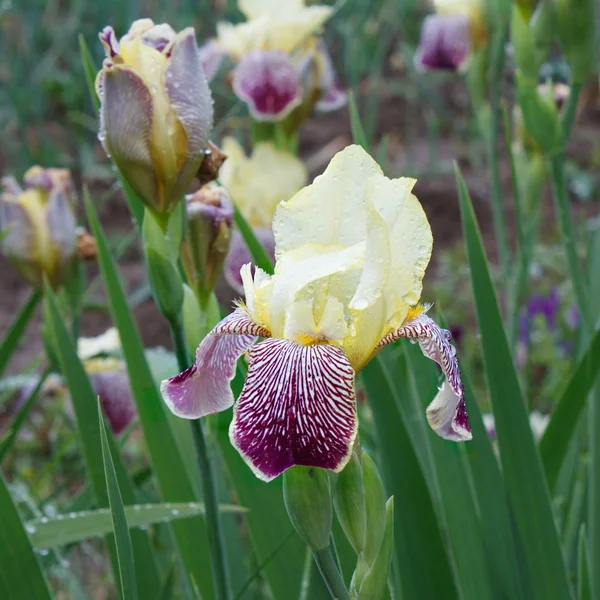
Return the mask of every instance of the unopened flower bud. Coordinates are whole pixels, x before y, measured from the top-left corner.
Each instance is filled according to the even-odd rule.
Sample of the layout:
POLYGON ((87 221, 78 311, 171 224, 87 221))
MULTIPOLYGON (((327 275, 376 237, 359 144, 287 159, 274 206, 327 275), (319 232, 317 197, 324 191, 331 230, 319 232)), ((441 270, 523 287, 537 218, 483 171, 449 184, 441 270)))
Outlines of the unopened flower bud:
POLYGON ((73 188, 69 171, 64 169, 44 169, 40 167, 33 167, 24 175, 24 190, 13 177, 6 177, 2 179, 3 190, 0 194, 0 229, 3 233, 1 245, 3 253, 32 285, 40 287, 45 276, 54 287, 63 282, 68 272, 76 247, 76 221, 73 209, 73 188))
POLYGON ((559 116, 559 112, 553 97, 548 97, 546 93, 540 93, 536 84, 529 80, 517 70, 516 74, 517 88, 517 97, 525 126, 535 142, 544 153, 550 154, 559 150, 562 143, 562 129, 559 116))
POLYGON ((190 284, 197 296, 202 308, 204 309, 220 276, 230 243, 233 218, 233 210, 227 193, 225 189, 214 184, 210 184, 203 187, 195 193, 186 197, 187 223, 187 233, 182 248, 182 261, 190 284))
POLYGON ((99 138, 124 178, 144 204, 157 215, 164 216, 172 211, 185 192, 201 164, 207 148, 213 113, 211 94, 203 71, 193 28, 188 28, 177 34, 168 24, 155 25, 149 18, 134 22, 126 35, 118 41, 111 27, 107 27, 99 34, 107 55, 96 82, 96 89, 101 101, 99 138))
POLYGON ((136 416, 136 409, 132 395, 127 372, 123 362, 113 358, 97 358, 85 361, 84 366, 95 393, 99 397, 102 408, 107 417, 113 433, 117 435, 124 431, 136 416))
POLYGON ((299 535, 313 551, 319 551, 329 546, 332 524, 332 502, 329 475, 326 470, 314 467, 297 466, 287 470, 284 474, 283 486, 284 502, 291 521, 299 535))

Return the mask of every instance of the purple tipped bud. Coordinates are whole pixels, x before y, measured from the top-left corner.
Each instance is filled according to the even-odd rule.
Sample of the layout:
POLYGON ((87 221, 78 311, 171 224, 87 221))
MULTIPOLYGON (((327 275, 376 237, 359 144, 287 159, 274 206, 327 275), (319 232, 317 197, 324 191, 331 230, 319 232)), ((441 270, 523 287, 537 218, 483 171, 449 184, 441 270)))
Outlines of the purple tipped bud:
POLYGON ((196 293, 202 306, 205 306, 220 276, 223 264, 229 248, 231 236, 231 229, 233 218, 233 209, 227 193, 225 189, 214 184, 207 184, 195 193, 186 197, 187 221, 187 234, 182 249, 182 260, 190 284, 196 293))

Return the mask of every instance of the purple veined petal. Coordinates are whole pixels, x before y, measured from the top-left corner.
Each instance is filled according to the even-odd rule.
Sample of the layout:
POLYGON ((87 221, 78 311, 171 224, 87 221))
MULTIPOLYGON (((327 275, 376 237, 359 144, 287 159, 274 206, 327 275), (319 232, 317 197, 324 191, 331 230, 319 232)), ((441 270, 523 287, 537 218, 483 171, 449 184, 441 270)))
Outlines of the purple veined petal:
MULTIPOLYGON (((225 263, 223 272, 226 282, 239 294, 243 294, 244 290, 240 271, 244 265, 252 262, 252 258, 242 236, 238 230, 233 230, 231 239, 230 248, 225 263)), ((274 263, 275 260, 275 242, 272 230, 269 226, 264 228, 254 228, 255 235, 274 263)))
POLYGON ((188 419, 195 419, 227 409, 233 404, 234 398, 229 384, 235 375, 236 363, 239 357, 252 346, 258 337, 270 337, 270 331, 254 323, 245 309, 240 307, 215 326, 198 347, 193 365, 178 375, 161 383, 161 393, 166 404, 176 416, 188 419))
POLYGON ((354 386, 354 372, 343 350, 333 345, 303 345, 288 340, 266 339, 250 350, 248 375, 240 397, 234 408, 234 418, 230 427, 230 439, 258 478, 268 482, 293 465, 311 466, 341 471, 349 459, 357 431, 356 400, 354 386))
POLYGON ((297 72, 289 57, 281 51, 253 50, 244 56, 233 72, 233 90, 238 97, 247 102, 253 118, 258 121, 277 121, 286 117, 302 100, 302 91, 297 72))
POLYGON ((212 81, 219 69, 224 59, 227 54, 216 40, 210 40, 198 48, 198 51, 203 70, 208 81, 212 81))
POLYGON ((464 441, 472 439, 464 397, 464 391, 455 349, 449 342, 450 334, 447 330, 441 329, 430 317, 422 313, 413 319, 407 321, 397 330, 390 333, 383 338, 378 345, 378 349, 401 338, 408 338, 412 341, 418 342, 425 356, 435 361, 441 368, 447 380, 427 409, 427 418, 430 425, 438 435, 445 439, 456 441, 464 441))
POLYGON ((99 34, 99 38, 105 50, 106 56, 108 58, 112 58, 120 53, 120 46, 116 36, 114 30, 111 26, 106 26, 99 34))
POLYGON ((166 73, 166 90, 172 106, 187 135, 188 156, 202 156, 208 145, 213 116, 213 107, 211 94, 206 77, 203 70, 193 28, 187 28, 176 36, 170 49, 170 58, 166 73))
POLYGON ((436 14, 427 16, 423 22, 420 41, 415 58, 415 64, 418 69, 425 70, 458 70, 464 66, 469 55, 471 46, 470 31, 470 25, 468 17, 463 15, 445 15, 436 14))
POLYGON ((121 65, 102 70, 97 80, 97 87, 101 92, 100 127, 99 138, 108 155, 110 155, 122 174, 137 195, 150 205, 154 205, 159 196, 157 182, 150 149, 150 138, 152 129, 153 103, 151 94, 145 83, 131 68, 121 65))
POLYGON ((162 53, 165 49, 173 40, 176 36, 176 33, 170 25, 165 23, 161 24, 155 25, 143 33, 141 36, 142 43, 149 46, 162 53))
POLYGON ((321 98, 318 101, 315 106, 318 111, 326 112, 336 110, 346 105, 347 101, 347 94, 340 86, 334 65, 324 40, 320 38, 317 48, 319 55, 321 66, 321 72, 320 85, 322 92, 321 98))

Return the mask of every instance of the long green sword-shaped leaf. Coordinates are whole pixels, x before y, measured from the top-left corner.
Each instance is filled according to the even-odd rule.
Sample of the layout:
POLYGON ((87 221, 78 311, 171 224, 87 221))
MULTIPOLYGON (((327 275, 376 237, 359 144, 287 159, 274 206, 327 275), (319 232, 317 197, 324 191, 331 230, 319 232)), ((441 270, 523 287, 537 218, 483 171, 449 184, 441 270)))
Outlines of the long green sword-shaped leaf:
POLYGON ((112 528, 114 533, 121 585, 121 597, 125 600, 137 600, 138 596, 134 564, 135 560, 127 521, 107 436, 100 402, 98 402, 98 415, 101 431, 102 453, 103 457, 107 492, 109 500, 112 528))
POLYGON ((590 568, 588 551, 587 546, 585 526, 583 524, 580 529, 579 538, 578 563, 578 591, 577 600, 592 600, 590 576, 590 568))
MULTIPOLYGON (((109 501, 106 489, 102 451, 101 433, 96 412, 96 397, 86 372, 77 355, 76 350, 58 306, 57 301, 49 285, 45 289, 47 318, 54 334, 55 351, 68 387, 70 391, 88 478, 98 507, 108 509, 109 501)), ((139 589, 145 598, 151 598, 155 595, 160 584, 150 541, 146 532, 137 530, 132 535, 136 556, 136 569, 139 589)), ((122 495, 128 504, 136 504, 135 490, 116 448, 113 453, 115 467, 122 495)), ((113 567, 117 576, 116 552, 112 535, 107 540, 113 561, 113 567)), ((110 436, 111 442, 114 448, 114 442, 110 436)))
POLYGON ((546 600, 563 600, 573 597, 551 508, 549 492, 529 423, 528 415, 510 353, 481 237, 467 188, 456 166, 462 222, 470 265, 473 291, 481 338, 486 375, 493 407, 497 434, 504 475, 518 530, 522 539, 526 557, 531 573, 534 597, 546 600))
MULTIPOLYGON (((463 453, 464 445, 443 440, 435 435, 429 429, 427 433, 441 494, 441 507, 445 516, 450 545, 456 566, 458 582, 464 598, 490 599, 494 598, 489 568, 486 558, 481 531, 481 524, 472 493, 468 475, 468 466, 463 453)), ((403 344, 407 360, 417 406, 419 407, 416 417, 425 422, 425 409, 437 393, 438 376, 434 363, 425 357, 418 346, 410 344, 403 344)))
POLYGON ((37 307, 41 298, 41 293, 38 291, 33 291, 17 316, 7 331, 0 343, 0 376, 2 375, 19 342, 37 307))
POLYGON ((234 216, 235 222, 249 251, 256 266, 260 268, 269 274, 273 274, 273 265, 271 260, 264 248, 256 237, 253 230, 235 204, 234 206, 234 216))
MULTIPOLYGON (((396 564, 399 574, 402 598, 433 598, 437 600, 454 599, 458 596, 432 500, 421 466, 411 442, 406 426, 396 404, 410 399, 399 397, 383 360, 378 356, 363 370, 363 377, 373 414, 379 440, 382 471, 387 493, 394 496, 396 508, 394 539, 396 564)), ((405 357, 401 357, 399 365, 404 367, 394 374, 394 378, 407 380, 405 357)))
POLYGON ((17 510, 13 502, 6 484, 0 472, 0 516, 1 520, 0 531, 0 598, 8 600, 13 599, 51 600, 51 596, 41 568, 35 555, 17 510))
MULTIPOLYGON (((26 526, 32 543, 37 550, 42 550, 74 543, 93 537, 101 536, 112 531, 112 522, 109 508, 63 514, 51 518, 45 517, 26 522, 26 526)), ((184 503, 139 504, 124 507, 128 525, 130 529, 147 527, 154 524, 193 517, 204 514, 204 504, 191 502, 193 503, 184 503)), ((244 508, 234 505, 220 505, 220 511, 228 513, 235 513, 244 512, 244 508)))
POLYGON ((554 490, 558 475, 568 450, 569 445, 586 402, 587 397, 600 371, 600 330, 597 329, 586 351, 579 361, 563 391, 556 405, 549 423, 539 443, 539 449, 550 489, 554 490))
MULTIPOLYGON (((144 354, 144 350, 137 327, 130 312, 117 269, 109 250, 105 237, 90 199, 86 197, 86 207, 89 221, 98 245, 99 261, 110 303, 112 316, 119 333, 132 389, 152 464, 163 500, 169 502, 193 502, 199 500, 194 484, 186 468, 173 434, 162 398, 154 382, 144 354)), ((201 518, 195 517, 183 522, 173 522, 172 525, 186 570, 197 584, 205 599, 213 597, 213 586, 210 574, 210 560, 206 528, 201 518)))

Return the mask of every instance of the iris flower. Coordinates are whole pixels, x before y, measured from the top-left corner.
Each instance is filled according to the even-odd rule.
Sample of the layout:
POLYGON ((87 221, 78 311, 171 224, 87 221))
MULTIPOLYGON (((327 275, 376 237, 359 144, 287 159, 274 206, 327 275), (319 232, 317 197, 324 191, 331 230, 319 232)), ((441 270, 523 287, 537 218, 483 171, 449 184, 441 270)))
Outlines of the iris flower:
POLYGON ((257 476, 268 482, 293 465, 317 466, 339 472, 349 460, 358 428, 354 377, 384 346, 404 337, 419 343, 425 355, 439 363, 447 379, 426 412, 430 426, 443 438, 458 441, 471 439, 458 364, 448 333, 427 316, 427 307, 419 303, 424 273, 432 251, 432 235, 427 218, 417 198, 411 193, 415 179, 387 179, 375 161, 359 146, 350 146, 334 157, 324 174, 277 208, 273 222, 276 245, 276 263, 274 276, 245 264, 242 274, 246 300, 210 332, 197 349, 194 365, 161 385, 162 396, 174 415, 192 419, 225 410, 235 404, 230 385, 239 356, 248 353, 248 375, 236 404, 230 430, 230 440, 257 476))
MULTIPOLYGON (((228 157, 219 172, 219 180, 229 192, 237 207, 251 226, 263 246, 272 257, 274 256, 274 242, 271 225, 276 206, 283 200, 287 200, 307 184, 308 174, 303 162, 294 155, 277 147, 271 142, 260 142, 255 145, 250 156, 246 155, 242 147, 234 138, 227 137, 223 140, 222 149, 228 157)), ((244 292, 239 270, 251 258, 239 230, 233 230, 230 249, 226 260, 224 272, 227 282, 238 293, 244 292)))
POLYGON ((317 35, 333 11, 331 7, 319 5, 305 6, 304 0, 239 0, 237 4, 248 20, 240 24, 218 23, 216 38, 206 43, 200 50, 201 59, 209 80, 217 73, 223 57, 228 56, 236 65, 232 74, 232 87, 237 96, 247 103, 252 116, 257 121, 279 121, 285 118, 298 106, 307 105, 310 109, 314 104, 320 110, 335 110, 346 103, 346 95, 341 89, 325 44, 317 35))
POLYGON ((415 57, 415 65, 422 70, 450 70, 455 71, 464 69, 473 50, 484 43, 487 37, 486 29, 482 16, 481 0, 435 0, 436 13, 426 17, 422 25, 420 42, 415 57))

